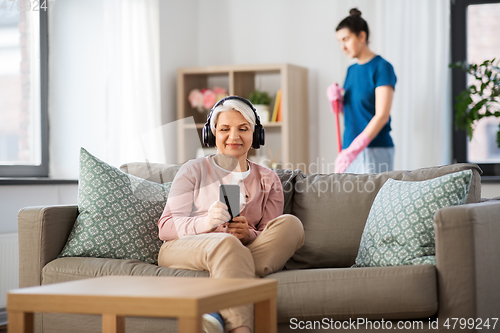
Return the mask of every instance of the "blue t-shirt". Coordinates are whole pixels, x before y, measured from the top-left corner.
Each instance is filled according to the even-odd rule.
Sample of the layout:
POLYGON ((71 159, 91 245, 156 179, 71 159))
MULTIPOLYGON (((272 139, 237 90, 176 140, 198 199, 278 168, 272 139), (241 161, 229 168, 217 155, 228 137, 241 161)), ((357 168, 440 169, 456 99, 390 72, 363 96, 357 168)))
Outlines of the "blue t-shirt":
MULTIPOLYGON (((348 69, 344 85, 345 92, 344 101, 345 128, 343 142, 343 149, 347 148, 358 135, 364 130, 375 114, 375 88, 380 86, 389 85, 394 88, 397 80, 394 70, 391 64, 378 55, 367 63, 363 64, 353 64, 348 69)), ((375 139, 370 143, 368 147, 393 147, 394 145, 391 137, 389 133, 391 130, 390 117, 388 122, 382 129, 375 139)))

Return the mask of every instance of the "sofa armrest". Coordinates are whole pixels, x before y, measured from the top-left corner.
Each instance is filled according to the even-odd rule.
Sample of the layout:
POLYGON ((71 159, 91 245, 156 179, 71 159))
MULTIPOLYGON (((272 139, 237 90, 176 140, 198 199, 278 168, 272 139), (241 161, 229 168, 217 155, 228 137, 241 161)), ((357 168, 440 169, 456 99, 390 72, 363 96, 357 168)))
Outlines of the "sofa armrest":
POLYGON ((438 276, 439 308, 438 318, 485 318, 498 317, 498 313, 494 313, 500 308, 500 288, 498 288, 498 279, 500 275, 500 261, 498 257, 500 253, 500 201, 495 200, 440 209, 435 216, 436 256, 436 267, 438 276))
POLYGON ((19 256, 19 286, 22 287, 41 285, 41 271, 46 264, 57 257, 62 250, 72 229, 78 213, 78 207, 75 205, 65 206, 29 207, 21 209, 18 214, 19 256))

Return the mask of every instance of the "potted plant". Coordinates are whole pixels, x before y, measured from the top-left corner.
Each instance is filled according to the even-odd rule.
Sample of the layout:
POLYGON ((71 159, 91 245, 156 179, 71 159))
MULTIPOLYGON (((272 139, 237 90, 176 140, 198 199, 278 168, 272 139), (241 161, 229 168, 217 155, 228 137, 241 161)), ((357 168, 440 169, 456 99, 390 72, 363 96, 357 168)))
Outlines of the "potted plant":
POLYGON ((254 92, 250 93, 248 97, 249 101, 253 104, 256 109, 257 113, 259 116, 261 123, 268 123, 269 121, 270 114, 269 110, 269 106, 271 102, 271 98, 267 92, 255 90, 254 92))
MULTIPOLYGON (((467 131, 470 139, 472 139, 475 122, 485 117, 493 117, 500 118, 500 60, 493 59, 487 60, 480 64, 470 64, 468 65, 464 62, 458 62, 450 64, 450 68, 458 68, 474 76, 475 80, 470 86, 459 94, 456 98, 455 108, 456 112, 455 121, 456 126, 467 131)), ((497 134, 497 142, 499 148, 500 146, 500 128, 497 134)))

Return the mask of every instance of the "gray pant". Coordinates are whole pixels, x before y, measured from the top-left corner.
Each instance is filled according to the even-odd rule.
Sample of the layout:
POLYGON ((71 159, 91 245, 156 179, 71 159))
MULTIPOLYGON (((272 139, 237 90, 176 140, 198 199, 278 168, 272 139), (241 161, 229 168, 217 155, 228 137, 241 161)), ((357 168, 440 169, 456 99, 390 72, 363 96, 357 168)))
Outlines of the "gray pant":
POLYGON ((345 172, 348 173, 362 174, 367 173, 380 173, 394 170, 393 169, 395 148, 393 147, 375 147, 373 148, 366 148, 361 152, 358 155, 345 172))

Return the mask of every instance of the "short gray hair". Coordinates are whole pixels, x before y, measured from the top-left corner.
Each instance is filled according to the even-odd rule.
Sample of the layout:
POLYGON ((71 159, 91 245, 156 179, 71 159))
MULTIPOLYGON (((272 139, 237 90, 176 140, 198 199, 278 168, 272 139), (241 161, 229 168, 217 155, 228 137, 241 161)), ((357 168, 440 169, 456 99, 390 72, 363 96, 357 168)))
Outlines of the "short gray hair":
POLYGON ((240 112, 243 116, 249 123, 253 132, 256 124, 255 114, 251 107, 242 101, 235 99, 228 99, 214 109, 211 116, 210 123, 210 127, 213 134, 215 135, 215 130, 217 122, 218 117, 221 112, 230 111, 236 111, 240 112))

